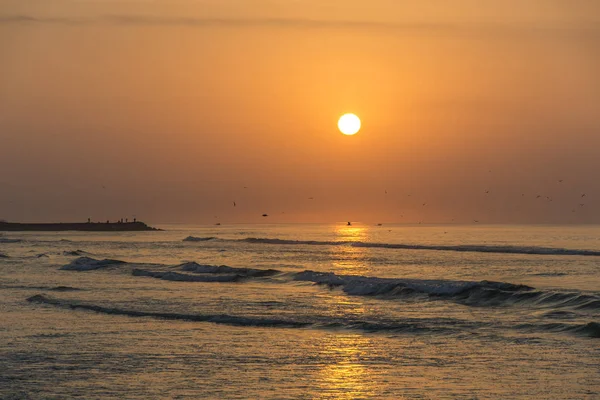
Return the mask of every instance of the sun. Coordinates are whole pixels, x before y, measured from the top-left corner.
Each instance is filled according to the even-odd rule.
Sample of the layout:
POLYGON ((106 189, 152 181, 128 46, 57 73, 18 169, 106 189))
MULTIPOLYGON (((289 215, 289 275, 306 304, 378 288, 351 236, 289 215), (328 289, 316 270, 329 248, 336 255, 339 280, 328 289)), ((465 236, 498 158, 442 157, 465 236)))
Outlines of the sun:
POLYGON ((338 127, 341 132, 346 135, 354 135, 360 130, 361 126, 361 122, 358 116, 352 113, 348 113, 341 116, 338 121, 338 127))

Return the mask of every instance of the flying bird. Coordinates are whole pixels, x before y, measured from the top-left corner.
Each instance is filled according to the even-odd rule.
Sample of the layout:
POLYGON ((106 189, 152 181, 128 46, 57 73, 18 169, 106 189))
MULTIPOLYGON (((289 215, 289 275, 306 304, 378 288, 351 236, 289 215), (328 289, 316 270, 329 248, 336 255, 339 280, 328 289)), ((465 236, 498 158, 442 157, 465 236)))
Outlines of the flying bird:
POLYGON ((586 197, 586 195, 584 192, 581 196, 582 198, 585 197, 586 197))
POLYGON ((562 183, 563 181, 564 180, 560 179, 559 178, 558 183, 562 183))
POLYGON ((268 217, 268 214, 264 213, 263 215, 262 213, 262 217, 268 217))
POLYGON ((236 207, 236 203, 237 202, 233 201, 233 206, 236 207))

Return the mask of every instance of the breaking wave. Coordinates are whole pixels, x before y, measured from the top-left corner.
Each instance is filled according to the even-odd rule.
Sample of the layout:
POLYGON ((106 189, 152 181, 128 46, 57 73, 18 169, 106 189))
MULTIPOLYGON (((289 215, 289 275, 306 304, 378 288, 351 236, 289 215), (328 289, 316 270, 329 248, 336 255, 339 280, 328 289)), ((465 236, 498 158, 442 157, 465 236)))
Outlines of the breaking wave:
POLYGON ((184 274, 171 271, 153 271, 138 269, 134 269, 131 275, 138 276, 143 276, 161 279, 163 280, 183 282, 233 282, 237 281, 241 278, 236 275, 223 275, 219 276, 211 275, 196 275, 184 274))
POLYGON ((125 262, 118 260, 105 259, 103 260, 98 260, 88 257, 81 257, 60 268, 61 270, 80 271, 87 271, 99 269, 117 265, 124 264, 125 262))
POLYGON ((214 237, 196 237, 190 236, 182 240, 192 242, 200 242, 213 240, 217 240, 231 242, 241 242, 257 244, 280 245, 328 246, 347 246, 367 248, 401 249, 408 250, 422 250, 443 251, 466 252, 513 254, 536 255, 585 256, 600 256, 600 251, 596 250, 557 248, 548 247, 528 246, 498 245, 441 245, 407 244, 367 242, 355 241, 324 241, 302 240, 294 240, 274 238, 255 238, 233 239, 218 239, 214 237))
MULTIPOLYGON (((340 329, 359 330, 369 332, 391 332, 417 334, 445 334, 471 332, 475 328, 488 326, 490 324, 472 323, 444 318, 432 319, 422 319, 410 318, 405 321, 371 321, 346 318, 304 317, 306 319, 277 318, 220 314, 197 314, 170 312, 150 311, 127 309, 90 304, 75 300, 62 300, 39 294, 28 298, 27 302, 50 305, 66 309, 91 311, 104 314, 134 317, 146 317, 170 320, 178 320, 196 322, 207 322, 234 326, 251 327, 306 328, 327 329, 340 329)), ((600 338, 600 324, 593 322, 585 324, 571 324, 561 323, 539 324, 523 324, 513 327, 518 330, 536 332, 560 332, 573 333, 587 337, 600 338)))
POLYGON ((478 281, 445 280, 371 277, 355 275, 347 275, 307 270, 299 272, 286 272, 274 269, 241 268, 222 265, 209 265, 189 262, 173 266, 155 264, 153 270, 139 268, 142 264, 127 263, 117 260, 97 260, 87 257, 81 257, 60 268, 64 270, 81 271, 90 271, 124 264, 130 267, 136 267, 131 271, 132 275, 179 282, 236 282, 251 279, 266 279, 277 276, 277 282, 308 282, 342 290, 346 294, 354 296, 377 296, 390 299, 447 300, 474 307, 492 307, 525 305, 546 308, 565 308, 593 313, 600 312, 600 296, 593 294, 540 290, 526 285, 484 280, 478 281))
POLYGON ((281 271, 273 269, 237 268, 224 265, 217 266, 213 265, 204 265, 193 262, 181 264, 180 268, 185 271, 206 274, 234 274, 245 277, 263 277, 276 275, 281 273, 281 271))
POLYGON ((537 332, 541 331, 555 333, 572 333, 591 338, 600 338, 600 323, 594 322, 590 322, 586 324, 549 323, 540 325, 534 324, 521 324, 516 326, 517 329, 530 332, 537 332))
MULTIPOLYGON (((240 316, 224 314, 197 314, 133 310, 95 305, 73 300, 62 300, 38 294, 27 299, 27 302, 45 304, 75 310, 84 310, 113 315, 120 315, 132 317, 148 317, 171 320, 179 320, 197 322, 208 322, 235 326, 254 327, 308 328, 325 329, 339 329, 360 330, 370 332, 424 333, 457 333, 464 329, 463 321, 448 320, 443 318, 433 320, 412 318, 405 321, 370 321, 351 318, 335 318, 314 316, 303 319, 256 317, 240 316)), ((472 327, 473 323, 466 323, 467 327, 472 327)))

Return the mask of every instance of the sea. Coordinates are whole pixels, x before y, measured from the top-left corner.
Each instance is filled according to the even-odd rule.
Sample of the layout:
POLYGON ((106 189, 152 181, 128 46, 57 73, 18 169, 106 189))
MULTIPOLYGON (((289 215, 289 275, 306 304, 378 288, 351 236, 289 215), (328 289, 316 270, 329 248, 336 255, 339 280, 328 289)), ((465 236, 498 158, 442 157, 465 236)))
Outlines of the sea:
POLYGON ((5 232, 0 234, 0 399, 556 399, 600 399, 600 226, 496 225, 384 225, 343 224, 159 225, 160 232, 5 232))

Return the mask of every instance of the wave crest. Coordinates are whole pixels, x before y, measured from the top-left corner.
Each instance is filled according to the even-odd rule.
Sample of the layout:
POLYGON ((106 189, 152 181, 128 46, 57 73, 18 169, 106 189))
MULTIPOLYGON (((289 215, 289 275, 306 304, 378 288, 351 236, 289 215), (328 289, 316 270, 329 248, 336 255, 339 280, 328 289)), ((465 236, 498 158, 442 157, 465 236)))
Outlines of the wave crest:
POLYGON ((197 275, 183 274, 171 271, 153 271, 138 269, 134 269, 131 275, 138 276, 143 276, 155 278, 163 280, 182 282, 234 282, 239 280, 241 276, 235 275, 222 275, 218 276, 210 275, 197 275))
POLYGON ((197 242, 210 241, 216 239, 216 237, 199 237, 189 236, 184 239, 183 240, 183 241, 192 242, 197 242))
POLYGON ((60 268, 61 270, 80 271, 87 271, 99 269, 117 265, 124 264, 124 261, 108 259, 101 260, 97 260, 89 257, 81 257, 74 260, 70 263, 60 268))
MULTIPOLYGON (((370 332, 393 332, 413 334, 444 334, 465 332, 465 328, 469 333, 479 325, 472 323, 465 324, 459 320, 448 320, 444 318, 428 319, 409 319, 405 321, 369 321, 346 318, 333 319, 321 317, 311 317, 307 320, 303 320, 232 315, 224 314, 193 314, 125 309, 85 303, 77 300, 66 300, 54 298, 39 294, 26 299, 31 303, 44 304, 67 309, 91 311, 104 314, 134 317, 147 317, 171 320, 179 320, 195 322, 207 322, 235 326, 254 327, 342 329, 359 330, 370 332)), ((592 338, 600 338, 600 324, 596 322, 590 322, 585 324, 552 323, 548 324, 522 324, 510 328, 523 331, 534 332, 552 332, 571 333, 592 338)))
MULTIPOLYGON (((600 256, 600 251, 596 250, 575 249, 532 246, 500 245, 442 245, 408 244, 368 242, 354 241, 326 241, 304 240, 296 240, 276 238, 259 238, 249 237, 242 239, 218 239, 227 242, 242 242, 254 244, 283 245, 328 246, 349 246, 367 248, 400 249, 403 250, 421 250, 442 251, 465 252, 493 253, 506 254, 541 255, 576 256, 600 256)), ((215 240, 218 238, 212 237, 197 237, 189 236, 183 241, 200 242, 215 240)))
POLYGON ((5 244, 12 243, 18 243, 23 241, 22 239, 18 239, 4 238, 0 238, 0 243, 7 243, 5 244))

